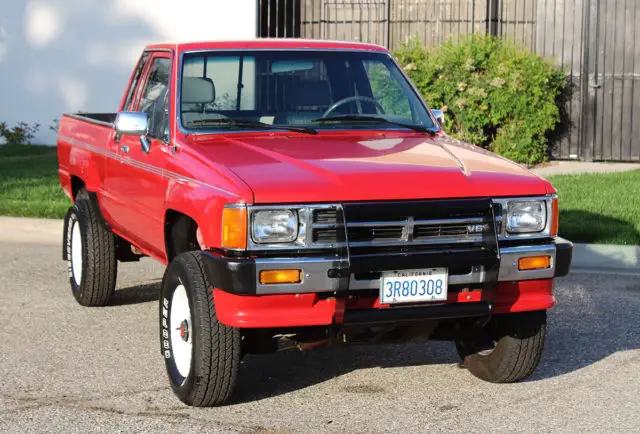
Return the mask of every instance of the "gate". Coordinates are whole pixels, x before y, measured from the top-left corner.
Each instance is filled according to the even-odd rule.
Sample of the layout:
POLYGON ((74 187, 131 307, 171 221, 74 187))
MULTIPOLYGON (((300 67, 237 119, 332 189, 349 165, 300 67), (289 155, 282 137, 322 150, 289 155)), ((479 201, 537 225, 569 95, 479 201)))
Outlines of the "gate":
POLYGON ((584 160, 625 161, 633 161, 640 160, 640 40, 640 14, 640 0, 586 0, 584 19, 584 42, 585 46, 583 63, 584 77, 580 91, 584 99, 583 104, 582 142, 584 146, 581 153, 584 160))
POLYGON ((640 29, 640 0, 259 0, 260 15, 259 36, 294 37, 372 42, 394 49, 415 36, 425 45, 430 46, 464 34, 487 33, 511 39, 531 51, 557 60, 567 73, 573 98, 565 108, 566 123, 560 125, 553 141, 552 153, 555 158, 603 161, 640 161, 640 29))

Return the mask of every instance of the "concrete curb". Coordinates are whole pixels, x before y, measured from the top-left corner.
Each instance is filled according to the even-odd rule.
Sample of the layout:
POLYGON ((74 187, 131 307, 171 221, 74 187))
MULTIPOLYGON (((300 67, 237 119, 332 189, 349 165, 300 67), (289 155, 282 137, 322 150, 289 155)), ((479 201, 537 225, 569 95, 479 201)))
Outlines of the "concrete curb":
MULTIPOLYGON (((609 245, 595 244, 574 244, 572 264, 572 270, 581 271, 596 271, 640 273, 640 246, 609 245)), ((61 245, 62 240, 63 220, 7 217, 0 217, 0 242, 19 243, 61 245)))
POLYGON ((4 217, 0 216, 0 241, 9 243, 28 244, 45 244, 62 245, 63 220, 9 217, 4 217))
POLYGON ((640 272, 640 246, 611 245, 599 244, 574 244, 572 264, 572 270, 589 271, 601 271, 640 272))

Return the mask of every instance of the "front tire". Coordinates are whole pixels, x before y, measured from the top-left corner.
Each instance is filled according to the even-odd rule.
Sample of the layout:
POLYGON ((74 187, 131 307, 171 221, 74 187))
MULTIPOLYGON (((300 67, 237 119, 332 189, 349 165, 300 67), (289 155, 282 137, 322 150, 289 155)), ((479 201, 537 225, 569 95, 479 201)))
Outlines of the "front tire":
POLYGON ((99 212, 94 206, 86 190, 81 190, 77 196, 76 201, 68 213, 65 228, 65 246, 69 277, 72 293, 77 302, 84 306, 106 306, 115 290, 117 272, 117 266, 115 236, 101 223, 99 212))
POLYGON ((477 331, 473 336, 457 340, 456 347, 465 367, 475 376, 483 380, 495 383, 513 383, 528 377, 534 372, 538 365, 543 351, 546 333, 546 311, 533 311, 495 316, 483 329, 477 331))
POLYGON ((170 263, 163 278, 159 310, 161 350, 165 358, 166 368, 172 389, 181 401, 191 406, 206 407, 221 405, 228 401, 234 389, 240 362, 241 338, 239 329, 223 325, 217 320, 212 288, 204 269, 200 252, 187 252, 179 255, 170 263))

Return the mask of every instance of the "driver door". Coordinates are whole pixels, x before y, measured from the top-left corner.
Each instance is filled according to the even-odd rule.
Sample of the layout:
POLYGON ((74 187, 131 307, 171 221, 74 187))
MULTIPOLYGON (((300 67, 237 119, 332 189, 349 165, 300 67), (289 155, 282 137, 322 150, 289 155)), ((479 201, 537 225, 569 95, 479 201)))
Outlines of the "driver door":
POLYGON ((117 152, 120 160, 121 168, 111 179, 111 188, 114 195, 122 200, 113 217, 118 223, 123 235, 149 254, 162 257, 164 253, 164 203, 167 181, 163 174, 170 151, 169 144, 169 127, 168 104, 170 95, 171 57, 170 53, 154 53, 149 61, 136 99, 132 105, 132 110, 148 113, 149 119, 149 131, 146 137, 123 135, 117 143, 117 152), (144 139, 148 141, 148 150, 143 144, 144 139))

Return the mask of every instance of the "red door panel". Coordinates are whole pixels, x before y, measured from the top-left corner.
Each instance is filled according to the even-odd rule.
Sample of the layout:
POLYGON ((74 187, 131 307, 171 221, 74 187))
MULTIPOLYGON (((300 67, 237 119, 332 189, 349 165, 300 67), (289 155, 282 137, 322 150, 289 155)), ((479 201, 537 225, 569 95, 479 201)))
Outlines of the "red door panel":
POLYGON ((112 166, 109 175, 109 188, 113 197, 111 201, 111 214, 119 233, 131 241, 147 253, 159 257, 164 257, 164 201, 167 182, 163 174, 170 151, 166 136, 168 117, 166 110, 169 93, 170 56, 164 52, 152 56, 144 75, 144 79, 141 83, 142 91, 138 93, 139 100, 134 103, 135 110, 147 112, 151 121, 147 138, 150 143, 149 151, 145 152, 141 144, 141 137, 125 135, 116 143, 118 162, 112 166))

